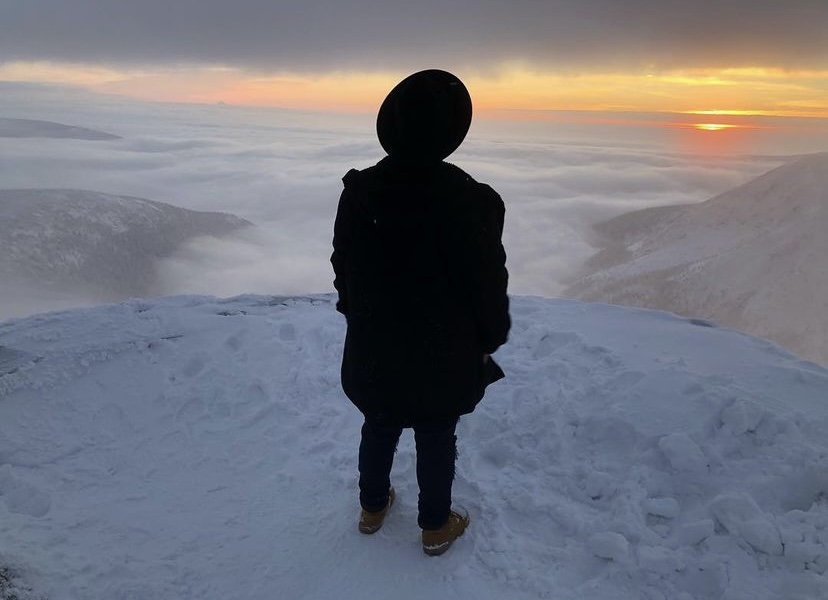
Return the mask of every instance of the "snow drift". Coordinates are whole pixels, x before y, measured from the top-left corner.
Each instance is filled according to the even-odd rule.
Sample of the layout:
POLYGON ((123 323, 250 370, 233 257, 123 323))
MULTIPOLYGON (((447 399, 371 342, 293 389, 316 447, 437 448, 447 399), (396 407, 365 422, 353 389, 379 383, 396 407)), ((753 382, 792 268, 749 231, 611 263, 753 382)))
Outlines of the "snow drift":
POLYGON ((151 295, 154 291, 157 261, 173 254, 184 242, 198 236, 222 236, 251 224, 230 214, 193 211, 145 199, 79 190, 22 189, 18 190, 0 190, 0 278, 4 282, 0 290, 0 316, 8 316, 15 306, 31 307, 42 296, 67 299, 82 298, 88 301, 114 301, 136 296, 151 295))
POLYGON ((565 296, 667 310, 685 315, 705 318, 770 339, 806 358, 828 364, 828 242, 828 153, 809 155, 782 166, 750 182, 700 204, 652 208, 623 215, 596 227, 603 250, 593 258, 565 292, 565 296))
POLYGON ((204 600, 294 598, 358 600, 381 598, 616 600, 819 600, 825 598, 828 563, 828 372, 767 342, 702 321, 646 310, 560 300, 513 298, 513 335, 497 357, 509 376, 491 387, 476 413, 461 419, 455 501, 470 510, 472 527, 443 558, 427 558, 419 548, 413 439, 404 434, 392 475, 399 497, 382 530, 372 537, 357 533, 356 456, 361 418, 340 392, 338 371, 345 325, 330 296, 287 298, 248 296, 227 300, 184 296, 42 315, 0 324, 0 565, 21 599, 175 598, 204 600))

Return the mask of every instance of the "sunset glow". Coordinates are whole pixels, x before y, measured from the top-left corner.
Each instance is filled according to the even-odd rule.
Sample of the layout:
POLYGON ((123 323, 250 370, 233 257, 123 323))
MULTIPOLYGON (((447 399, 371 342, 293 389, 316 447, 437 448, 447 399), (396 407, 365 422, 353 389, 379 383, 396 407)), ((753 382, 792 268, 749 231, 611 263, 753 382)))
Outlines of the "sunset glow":
MULTIPOLYGON (((828 71, 787 72, 764 69, 739 69, 680 71, 665 73, 592 73, 562 74, 527 69, 520 65, 505 65, 486 74, 458 72, 471 91, 478 115, 500 110, 549 111, 664 112, 724 116, 764 115, 769 116, 828 117, 828 71)), ((253 73, 236 68, 180 65, 163 69, 136 68, 119 70, 80 64, 56 64, 41 62, 18 62, 0 65, 0 81, 47 82, 81 86, 98 92, 111 93, 145 100, 266 106, 343 112, 373 112, 387 92, 404 72, 338 72, 313 74, 293 73, 253 73)), ((710 132, 726 128, 702 127, 710 132)))

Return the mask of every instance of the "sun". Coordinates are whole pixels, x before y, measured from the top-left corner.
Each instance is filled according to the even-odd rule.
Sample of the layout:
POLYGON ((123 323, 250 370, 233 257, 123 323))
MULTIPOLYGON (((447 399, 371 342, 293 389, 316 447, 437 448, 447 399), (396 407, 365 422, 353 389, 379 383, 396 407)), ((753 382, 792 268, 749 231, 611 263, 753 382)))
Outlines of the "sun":
POLYGON ((738 126, 730 124, 716 123, 696 123, 692 126, 698 130, 707 131, 719 131, 736 128, 738 126))

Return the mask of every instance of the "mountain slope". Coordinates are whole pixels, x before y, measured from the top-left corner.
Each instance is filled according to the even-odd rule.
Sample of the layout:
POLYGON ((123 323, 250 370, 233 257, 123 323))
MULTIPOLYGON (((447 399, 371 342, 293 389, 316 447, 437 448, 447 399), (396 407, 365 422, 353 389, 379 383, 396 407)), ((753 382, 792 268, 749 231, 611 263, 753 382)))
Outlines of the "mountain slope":
POLYGON ((774 341, 807 358, 828 364, 828 270, 825 263, 828 247, 828 153, 807 156, 776 169, 752 181, 700 204, 649 209, 623 215, 596 228, 603 237, 604 250, 590 260, 564 293, 570 297, 669 310, 681 314, 707 318, 774 341))
POLYGON ((70 296, 75 295, 102 301, 110 301, 153 293, 156 260, 171 255, 181 244, 196 236, 221 236, 251 224, 229 214, 198 212, 144 199, 79 190, 0 190, 0 277, 15 283, 0 290, 0 304, 17 299, 21 302, 37 295, 32 289, 70 296))
POLYGON ((86 140, 112 140, 121 139, 120 136, 96 130, 48 121, 25 119, 0 118, 0 137, 13 138, 56 138, 86 140))
POLYGON ((49 600, 88 598, 196 598, 203 600, 291 598, 357 600, 393 596, 396 600, 445 599, 639 600, 656 598, 738 600, 812 600, 822 597, 828 565, 828 441, 828 371, 794 357, 763 340, 664 313, 571 301, 513 298, 514 327, 510 341, 497 355, 508 377, 492 386, 477 412, 461 419, 455 501, 470 511, 472 527, 443 558, 426 558, 419 547, 414 447, 409 431, 402 438, 392 477, 399 497, 382 530, 372 537, 357 533, 356 460, 361 417, 340 392, 338 371, 345 325, 330 296, 282 298, 248 296, 227 300, 183 296, 43 315, 0 324, 0 356, 7 355, 0 378, 0 564, 49 600))

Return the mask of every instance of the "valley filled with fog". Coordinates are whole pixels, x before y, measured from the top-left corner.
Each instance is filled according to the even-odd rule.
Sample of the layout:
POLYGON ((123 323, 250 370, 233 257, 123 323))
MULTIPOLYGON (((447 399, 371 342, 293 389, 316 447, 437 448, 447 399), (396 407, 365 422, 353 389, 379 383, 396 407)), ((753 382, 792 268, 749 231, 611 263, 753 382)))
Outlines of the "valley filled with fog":
MULTIPOLYGON (((136 295, 208 294, 223 297, 245 293, 296 294, 328 292, 333 289, 329 262, 331 234, 343 174, 349 169, 369 167, 383 155, 374 133, 374 114, 335 115, 309 112, 227 106, 143 103, 66 88, 25 84, 0 84, 6 101, 0 114, 0 190, 68 190, 139 198, 194 211, 230 213, 255 225, 230 231, 195 230, 165 246, 165 252, 145 253, 152 262, 151 279, 136 295)), ((602 247, 592 226, 631 211, 659 206, 698 203, 743 184, 801 154, 821 150, 801 127, 769 127, 743 132, 704 132, 670 122, 668 117, 634 115, 610 121, 574 113, 532 114, 476 120, 463 146, 449 159, 498 191, 508 207, 504 235, 512 295, 560 296, 588 258, 602 247)), ((0 287, 0 319, 77 305, 117 300, 118 294, 101 293, 99 289, 42 289, 39 272, 21 268, 0 287)), ((124 297, 137 293, 121 285, 124 297)), ((150 278, 143 263, 140 278, 150 278)))
MULTIPOLYGON (((260 226, 256 235, 220 244, 198 246, 167 267, 169 293, 188 290, 207 291, 212 281, 224 288, 211 290, 218 294, 254 291, 279 293, 329 290, 331 275, 327 260, 333 219, 344 173, 351 167, 367 167, 383 156, 374 132, 374 115, 335 116, 288 111, 210 106, 143 104, 77 92, 29 89, 36 102, 21 103, 1 116, 59 121, 122 136, 121 140, 100 141, 42 138, 1 138, 0 188, 65 188, 134 196, 196 210, 231 212, 260 226)), ((759 174, 780 161, 665 154, 659 143, 642 141, 634 128, 627 128, 614 140, 594 136, 604 127, 559 127, 552 122, 523 127, 477 121, 463 146, 449 159, 498 190, 508 206, 506 237, 514 293, 555 295, 561 274, 590 252, 582 238, 583 224, 651 205, 699 201, 759 174), (538 135, 539 125, 548 135, 538 135)))

